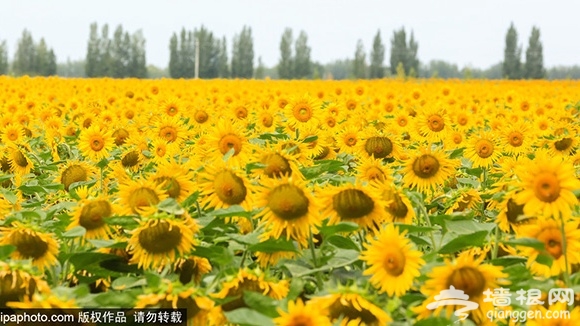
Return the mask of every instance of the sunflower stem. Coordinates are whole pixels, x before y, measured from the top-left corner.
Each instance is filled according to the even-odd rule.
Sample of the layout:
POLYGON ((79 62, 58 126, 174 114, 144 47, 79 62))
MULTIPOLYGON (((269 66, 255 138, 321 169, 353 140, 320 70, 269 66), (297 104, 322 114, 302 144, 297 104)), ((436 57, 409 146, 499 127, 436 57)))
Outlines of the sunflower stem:
POLYGON ((100 170, 101 192, 102 195, 104 195, 104 182, 103 173, 104 171, 102 166, 100 169, 100 170))
POLYGON ((495 238, 494 245, 492 253, 492 260, 494 260, 497 258, 499 249, 500 230, 498 226, 496 224, 495 231, 495 238))
MULTIPOLYGON (((309 246, 311 250, 312 259, 315 269, 319 268, 318 267, 318 262, 316 257, 313 238, 313 234, 310 226, 309 231, 309 239, 308 237, 309 246)), ((323 280, 320 271, 318 271, 315 273, 318 289, 321 290, 323 289, 323 280)))
POLYGON ((561 223, 560 228, 562 239, 562 249, 564 257, 565 263, 565 269, 563 275, 563 280, 565 284, 566 287, 570 286, 570 279, 569 268, 567 250, 567 241, 565 231, 565 224, 564 220, 562 216, 560 216, 561 223))
MULTIPOLYGON (((429 216, 425 206, 423 205, 419 205, 422 213, 423 214, 426 225, 430 228, 432 228, 432 224, 429 218, 429 216)), ((433 234, 433 230, 431 230, 427 233, 429 233, 429 236, 432 242, 433 249, 435 252, 438 251, 438 250, 434 235, 433 234)))

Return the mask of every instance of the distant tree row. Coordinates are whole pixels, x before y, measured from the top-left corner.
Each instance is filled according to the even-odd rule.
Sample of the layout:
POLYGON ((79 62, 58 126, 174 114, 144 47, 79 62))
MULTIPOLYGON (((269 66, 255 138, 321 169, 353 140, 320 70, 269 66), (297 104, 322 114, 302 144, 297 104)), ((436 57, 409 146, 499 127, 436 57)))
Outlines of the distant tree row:
POLYGON ((145 38, 140 30, 132 34, 124 31, 122 25, 118 25, 114 32, 112 40, 109 37, 109 28, 107 23, 102 27, 100 35, 99 34, 97 22, 90 25, 90 34, 88 42, 85 66, 85 72, 87 77, 102 77, 106 76, 118 78, 132 77, 141 78, 147 78, 145 42, 145 38))
POLYGON ((503 70, 503 76, 508 79, 519 79, 523 78, 528 79, 541 79, 546 77, 546 71, 543 64, 543 48, 539 39, 540 37, 540 32, 537 27, 533 26, 526 54, 526 61, 522 65, 521 58, 522 47, 518 45, 518 36, 516 30, 512 22, 506 35, 506 43, 504 53, 503 70))
MULTIPOLYGON (((49 49, 43 37, 37 44, 34 40, 30 32, 24 30, 19 40, 12 64, 12 72, 17 75, 44 76, 50 76, 56 74, 57 63, 55 54, 52 48, 49 49)), ((8 49, 6 41, 0 42, 0 75, 8 74, 10 67, 8 59, 8 49)))
POLYGON ((1 42, 0 43, 0 75, 4 75, 8 74, 9 68, 8 53, 8 49, 6 41, 5 40, 1 42))

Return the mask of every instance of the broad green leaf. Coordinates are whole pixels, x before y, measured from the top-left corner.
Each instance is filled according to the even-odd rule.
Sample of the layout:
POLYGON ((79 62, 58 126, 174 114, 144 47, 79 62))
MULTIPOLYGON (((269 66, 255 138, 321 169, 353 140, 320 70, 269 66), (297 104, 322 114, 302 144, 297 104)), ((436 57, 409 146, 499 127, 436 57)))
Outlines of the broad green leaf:
POLYGON ((325 239, 325 241, 339 248, 346 249, 357 250, 358 252, 359 248, 358 245, 355 244, 350 238, 339 235, 333 235, 325 239))
POLYGON ((227 248, 220 246, 213 246, 209 247, 196 247, 193 254, 197 256, 206 258, 211 261, 211 262, 221 266, 227 266, 231 264, 233 260, 233 255, 227 248))
POLYGON ((534 238, 516 238, 518 239, 508 240, 510 241, 505 241, 504 244, 511 246, 519 246, 530 247, 540 251, 545 249, 545 245, 544 242, 534 238))
POLYGON ((158 209, 167 213, 175 215, 181 215, 185 213, 185 211, 180 205, 174 198, 167 198, 159 203, 157 206, 158 209))
POLYGON ((439 249, 439 254, 449 254, 456 253, 466 248, 483 246, 487 237, 489 233, 488 231, 479 231, 469 234, 459 235, 444 245, 439 249))
POLYGON ((276 239, 271 238, 267 240, 250 246, 249 246, 248 250, 256 252, 273 253, 283 251, 298 252, 293 242, 286 240, 282 238, 276 239))
POLYGON ((83 236, 86 234, 86 229, 83 227, 81 226, 77 226, 63 233, 62 236, 68 238, 82 237, 83 236))
POLYGON ((139 278, 128 276, 123 276, 125 277, 120 277, 116 279, 111 283, 111 287, 115 290, 123 290, 139 286, 143 286, 147 285, 147 280, 144 278, 139 278))
POLYGON ((249 291, 244 291, 243 295, 243 299, 245 303, 246 303, 248 307, 260 312, 265 315, 271 318, 275 318, 279 315, 276 310, 277 306, 277 302, 270 297, 257 292, 249 291))
POLYGON ((339 233, 353 232, 358 230, 359 229, 359 225, 353 222, 340 222, 340 223, 333 225, 327 225, 320 227, 319 231, 322 235, 326 236, 330 236, 339 233))
POLYGON ((230 323, 235 324, 241 326, 273 326, 274 324, 271 318, 254 310, 247 308, 240 308, 235 310, 224 313, 227 319, 230 323))
POLYGON ((0 261, 4 261, 16 250, 16 246, 10 245, 3 245, 1 246, 0 247, 0 261))

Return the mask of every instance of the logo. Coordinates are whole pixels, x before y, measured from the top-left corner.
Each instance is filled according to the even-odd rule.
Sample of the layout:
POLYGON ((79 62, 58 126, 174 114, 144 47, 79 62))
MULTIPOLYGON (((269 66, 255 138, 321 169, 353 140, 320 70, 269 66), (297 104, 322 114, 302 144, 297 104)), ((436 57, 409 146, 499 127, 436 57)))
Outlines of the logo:
POLYGON ((434 297, 435 301, 428 304, 426 309, 433 310, 442 306, 464 306, 461 308, 456 310, 453 314, 458 317, 461 321, 465 320, 469 315, 468 311, 474 310, 478 308, 479 304, 475 302, 469 301, 469 296, 464 293, 464 291, 456 289, 452 284, 449 289, 440 291, 440 294, 434 297))

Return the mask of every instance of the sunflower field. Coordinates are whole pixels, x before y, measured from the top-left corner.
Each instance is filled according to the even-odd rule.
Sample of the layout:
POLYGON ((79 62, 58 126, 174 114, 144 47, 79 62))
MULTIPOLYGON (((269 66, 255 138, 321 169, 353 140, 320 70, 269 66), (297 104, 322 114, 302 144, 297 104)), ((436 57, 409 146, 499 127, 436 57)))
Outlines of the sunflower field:
POLYGON ((580 218, 579 83, 570 81, 381 80, 371 81, 173 80, 27 78, 0 77, 0 215, 0 308, 186 308, 189 325, 460 325, 577 325, 580 321, 580 218), (464 314, 457 313, 458 305, 431 307, 447 289, 458 289, 478 306, 464 314), (557 311, 569 312, 563 320, 513 317, 516 313, 557 311), (573 291, 571 300, 552 302, 553 289, 573 291))

